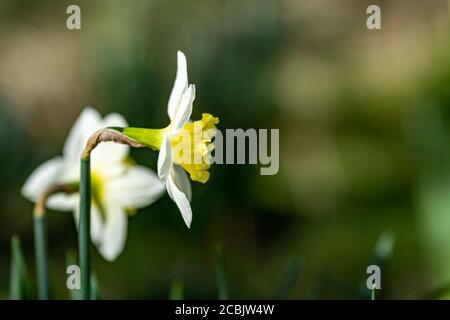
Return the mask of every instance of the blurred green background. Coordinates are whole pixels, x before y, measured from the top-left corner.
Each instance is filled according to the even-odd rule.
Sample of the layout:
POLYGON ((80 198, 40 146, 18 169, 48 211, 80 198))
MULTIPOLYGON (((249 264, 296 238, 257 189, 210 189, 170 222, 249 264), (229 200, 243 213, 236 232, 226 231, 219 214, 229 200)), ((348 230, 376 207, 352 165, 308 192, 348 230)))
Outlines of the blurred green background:
MULTIPOLYGON (((93 106, 103 114, 121 112, 133 126, 162 127, 167 123, 166 106, 175 74, 177 49, 187 54, 190 82, 197 85, 193 119, 207 111, 220 117, 219 128, 280 128, 280 172, 274 176, 260 176, 258 165, 215 165, 207 185, 194 184, 192 230, 186 228, 176 207, 167 195, 129 219, 129 235, 124 253, 113 263, 107 263, 94 249, 93 262, 104 298, 167 299, 173 280, 184 284, 186 298, 217 298, 212 244, 222 244, 229 295, 233 298, 273 298, 280 289, 290 260, 298 256, 300 270, 289 298, 358 298, 366 277, 366 268, 373 260, 374 245, 383 232, 390 232, 396 243, 383 271, 380 297, 388 299, 422 298, 441 287, 438 297, 446 297, 450 281, 450 71, 449 5, 447 1, 272 0, 114 1, 46 1, 0 0, 0 297, 7 298, 10 256, 10 238, 14 233, 20 235, 28 269, 35 280, 31 203, 21 196, 20 188, 37 165, 60 153, 66 136, 84 106, 93 106), (382 30, 372 32, 366 28, 366 8, 370 3, 381 6, 382 30), (66 7, 71 4, 81 6, 81 31, 66 30, 66 7)), ((78 246, 72 214, 52 212, 48 215, 51 275, 56 298, 66 298, 65 252, 78 246)), ((156 168, 157 153, 134 149, 131 154, 138 162, 156 168)))

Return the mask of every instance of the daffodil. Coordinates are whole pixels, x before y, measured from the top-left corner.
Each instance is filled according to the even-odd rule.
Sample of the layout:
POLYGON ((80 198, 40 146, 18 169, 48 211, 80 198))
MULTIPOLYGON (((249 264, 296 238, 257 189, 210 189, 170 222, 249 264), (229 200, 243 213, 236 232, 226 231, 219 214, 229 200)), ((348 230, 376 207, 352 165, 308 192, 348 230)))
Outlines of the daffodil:
MULTIPOLYGON (((128 215, 134 210, 149 205, 162 195, 164 188, 157 176, 153 171, 145 167, 133 164, 129 156, 129 146, 106 141, 100 145, 92 152, 91 159, 92 196, 91 233, 91 239, 103 257, 109 261, 114 261, 122 251, 126 242, 128 215)), ((78 185, 80 177, 80 156, 90 135, 100 129, 113 126, 127 126, 126 120, 120 115, 115 113, 107 115, 103 120, 98 112, 91 108, 86 108, 74 124, 65 143, 62 155, 49 160, 38 167, 30 176, 22 189, 22 194, 30 200, 36 202, 42 193, 53 185, 78 185)), ((78 227, 79 211, 79 194, 76 192, 72 194, 56 194, 49 197, 46 206, 51 209, 61 211, 74 211, 75 223, 78 227)))
POLYGON ((190 180, 206 183, 210 178, 209 170, 211 163, 211 152, 214 148, 212 140, 216 133, 216 125, 220 120, 208 113, 202 113, 202 119, 194 122, 190 121, 195 97, 195 86, 188 83, 187 65, 186 56, 178 50, 177 59, 177 71, 175 80, 168 103, 167 112, 171 123, 162 129, 126 128, 115 128, 127 136, 155 150, 159 150, 157 169, 159 178, 166 187, 169 196, 175 202, 181 213, 186 225, 190 227, 192 219, 192 210, 190 204, 192 194, 190 180))

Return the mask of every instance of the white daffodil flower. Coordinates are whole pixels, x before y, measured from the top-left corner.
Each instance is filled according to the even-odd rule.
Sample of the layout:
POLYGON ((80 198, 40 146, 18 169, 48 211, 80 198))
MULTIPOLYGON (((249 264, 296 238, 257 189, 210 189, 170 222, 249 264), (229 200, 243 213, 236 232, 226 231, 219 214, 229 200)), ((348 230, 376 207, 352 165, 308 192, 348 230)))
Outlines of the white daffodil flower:
POLYGON ((171 122, 166 128, 160 129, 128 128, 119 129, 123 134, 155 150, 159 150, 158 165, 158 176, 165 185, 168 193, 179 209, 186 224, 189 228, 192 220, 192 210, 190 205, 191 195, 191 186, 189 178, 185 171, 189 173, 191 180, 206 183, 209 179, 209 170, 211 163, 211 152, 214 147, 212 139, 216 133, 216 125, 220 120, 207 113, 202 113, 202 120, 190 122, 195 96, 195 86, 188 84, 187 64, 185 55, 179 50, 177 56, 177 71, 174 85, 169 98, 167 111, 171 122))
MULTIPOLYGON (((114 261, 122 251, 125 245, 127 232, 127 222, 128 211, 148 206, 163 194, 164 188, 157 176, 153 171, 145 167, 132 164, 129 157, 129 146, 110 142, 106 142, 99 145, 91 154, 91 172, 92 194, 91 221, 91 238, 100 253, 107 261, 114 261)), ((118 126, 127 126, 126 120, 120 115, 115 113, 107 115, 103 120, 98 112, 91 108, 86 108, 79 117, 71 130, 65 143, 62 156, 55 157, 39 166, 29 177, 22 189, 22 194, 31 201, 36 202, 40 195, 49 187, 56 184, 78 184, 80 173, 80 157, 87 141, 94 132, 105 127, 118 126)), ((54 210, 63 211, 73 211, 77 228, 79 213, 79 193, 72 194, 56 194, 50 197, 47 202, 47 207, 54 210)))

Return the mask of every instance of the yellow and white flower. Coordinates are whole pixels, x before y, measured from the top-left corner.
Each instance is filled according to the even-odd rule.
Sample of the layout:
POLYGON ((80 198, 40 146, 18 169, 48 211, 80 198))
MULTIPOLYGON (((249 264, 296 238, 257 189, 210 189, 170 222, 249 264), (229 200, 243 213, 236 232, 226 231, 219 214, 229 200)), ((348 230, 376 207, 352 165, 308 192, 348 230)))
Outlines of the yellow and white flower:
POLYGON ((212 140, 216 133, 216 125, 220 120, 208 113, 202 114, 202 119, 194 122, 190 122, 195 96, 195 86, 188 84, 187 64, 185 55, 178 50, 177 59, 177 71, 174 85, 168 103, 167 111, 171 123, 166 128, 160 129, 128 128, 120 129, 123 134, 155 150, 159 150, 158 165, 158 176, 165 185, 168 193, 179 209, 186 225, 190 227, 192 219, 192 210, 190 205, 191 197, 191 186, 189 178, 194 181, 205 183, 209 180, 209 170, 211 163, 211 152, 214 147, 212 140))
MULTIPOLYGON (((127 232, 127 222, 128 211, 144 207, 152 203, 162 195, 164 188, 157 176, 152 170, 142 166, 131 164, 129 156, 129 146, 109 142, 105 142, 96 147, 91 154, 92 204, 91 215, 91 239, 105 260, 114 261, 122 251, 125 245, 127 232)), ((126 120, 120 115, 115 113, 107 115, 103 120, 98 112, 91 108, 86 108, 74 124, 65 143, 62 156, 55 157, 40 165, 29 177, 22 189, 22 194, 30 200, 35 202, 46 189, 55 184, 78 184, 80 173, 80 157, 85 145, 91 134, 98 130, 106 127, 117 126, 123 127, 127 126, 126 120)), ((79 193, 72 194, 56 194, 50 197, 47 202, 47 207, 54 210, 63 211, 74 211, 75 223, 78 227, 79 207, 79 193)))

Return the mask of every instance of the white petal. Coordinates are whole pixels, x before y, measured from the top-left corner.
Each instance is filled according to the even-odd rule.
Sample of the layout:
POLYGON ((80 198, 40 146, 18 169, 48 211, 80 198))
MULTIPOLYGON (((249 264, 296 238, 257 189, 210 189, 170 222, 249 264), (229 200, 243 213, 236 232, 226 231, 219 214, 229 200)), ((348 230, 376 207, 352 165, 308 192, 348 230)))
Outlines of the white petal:
POLYGON ((127 227, 128 221, 126 212, 116 203, 110 200, 108 203, 105 203, 106 215, 106 219, 103 231, 102 232, 102 238, 100 244, 98 245, 98 249, 100 253, 106 260, 110 261, 114 261, 117 257, 123 250, 126 242, 127 231, 127 227))
POLYGON ((158 175, 162 182, 165 183, 170 173, 173 163, 173 158, 172 151, 171 140, 170 136, 166 135, 164 138, 161 148, 159 153, 157 166, 158 170, 158 175))
POLYGON ((120 128, 128 127, 128 124, 126 120, 121 114, 117 113, 111 113, 104 117, 104 118, 102 121, 102 126, 105 127, 122 127, 120 128))
POLYGON ((59 193, 50 197, 47 201, 46 206, 51 209, 54 210, 59 211, 63 211, 65 212, 74 210, 78 204, 79 200, 79 198, 78 193, 74 194, 69 194, 59 193))
MULTIPOLYGON (((123 162, 129 154, 130 147, 129 146, 112 142, 105 142, 98 145, 93 151, 91 155, 91 165, 94 170, 101 172, 110 176, 122 173, 124 169, 123 162)), ((128 125, 124 117, 116 113, 111 113, 104 118, 101 122, 101 128, 112 127, 127 127, 128 125)))
MULTIPOLYGON (((91 204, 91 241, 95 244, 93 245, 98 246, 101 242, 104 228, 102 215, 101 215, 100 211, 97 206, 93 204, 92 206, 91 204)), ((77 194, 77 199, 78 201, 75 207, 74 214, 74 219, 77 230, 79 229, 79 197, 77 194)))
POLYGON ((195 98, 195 86, 191 84, 184 93, 179 106, 173 119, 171 123, 172 125, 172 134, 177 134, 189 120, 191 116, 193 108, 193 102, 195 98))
POLYGON ((101 128, 101 115, 94 109, 89 107, 84 109, 78 118, 75 122, 65 142, 63 151, 63 155, 65 159, 73 165, 78 166, 80 157, 83 150, 87 141, 92 133, 101 128))
POLYGON ((23 195, 30 200, 35 202, 41 194, 44 191, 51 185, 58 182, 61 175, 64 167, 64 163, 61 157, 56 157, 52 159, 45 162, 41 165, 37 167, 27 180, 21 190, 22 195, 23 195))
POLYGON ((176 204, 180 211, 184 221, 189 229, 191 224, 192 218, 192 210, 186 194, 179 189, 175 183, 171 175, 169 175, 166 186, 168 192, 172 199, 176 204))
POLYGON ((126 170, 126 166, 124 161, 129 153, 130 147, 126 145, 120 144, 113 142, 103 142, 94 149, 91 154, 91 169, 105 176, 117 176, 121 174, 126 170))
POLYGON ((128 168, 125 174, 109 182, 105 187, 106 192, 108 192, 108 197, 112 197, 122 208, 141 208, 151 204, 159 198, 163 193, 165 189, 155 172, 143 166, 135 166, 128 168))
POLYGON ((174 85, 171 92, 168 103, 168 114, 170 119, 172 120, 177 111, 182 98, 182 96, 188 85, 187 63, 186 58, 183 52, 178 51, 177 56, 177 71, 175 80, 174 85))
POLYGON ((177 186, 182 192, 186 194, 186 196, 189 201, 190 202, 192 198, 192 194, 191 183, 189 178, 186 172, 181 166, 177 165, 174 164, 172 173, 174 180, 174 181, 177 186))

